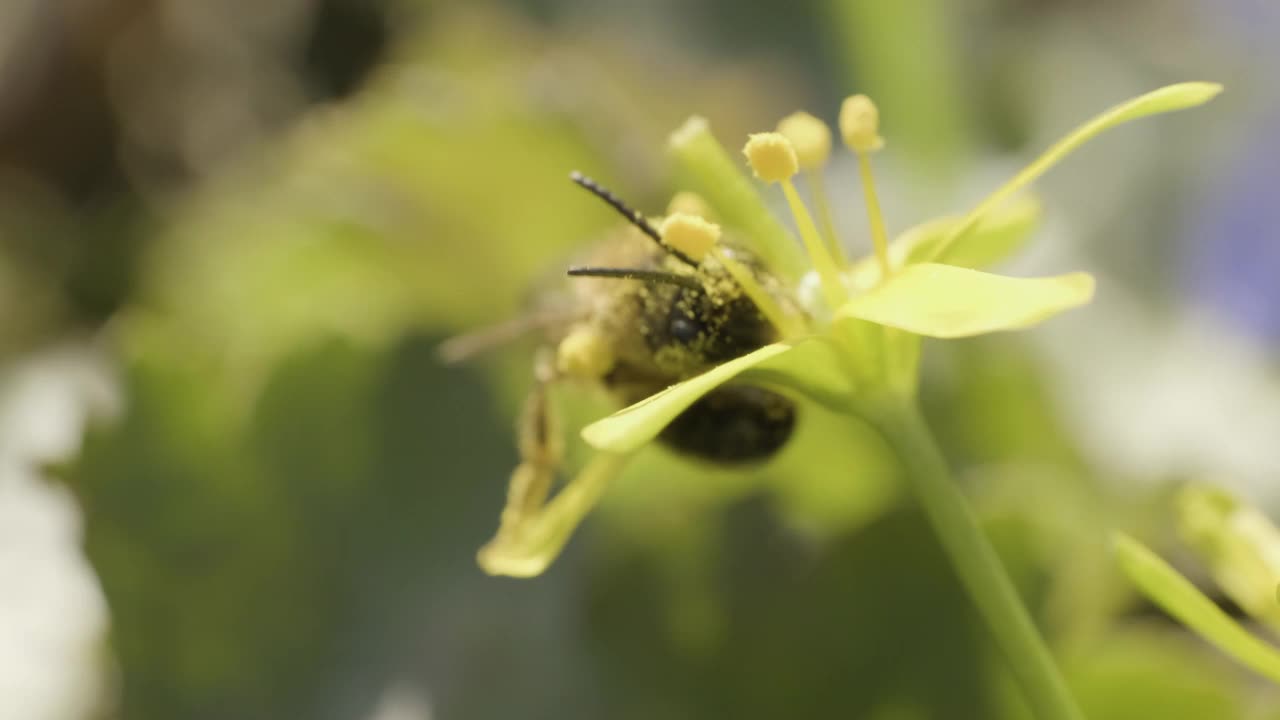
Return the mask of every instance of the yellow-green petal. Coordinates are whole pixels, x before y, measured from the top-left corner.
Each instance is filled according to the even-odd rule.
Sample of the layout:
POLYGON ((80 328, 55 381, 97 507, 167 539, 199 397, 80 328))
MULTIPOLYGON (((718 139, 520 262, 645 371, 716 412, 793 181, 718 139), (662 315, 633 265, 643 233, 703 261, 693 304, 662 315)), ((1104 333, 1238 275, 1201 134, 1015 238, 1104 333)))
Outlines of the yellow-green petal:
MULTIPOLYGON (((1033 197, 1025 196, 1006 203, 986 214, 974 229, 953 245, 938 262, 962 267, 983 268, 997 263, 1020 249, 1038 225, 1041 215, 1041 203, 1033 197)), ((926 261, 966 219, 961 216, 946 216, 927 221, 905 230, 894 239, 889 248, 890 264, 895 268, 926 261)), ((881 270, 874 256, 867 256, 854 263, 849 272, 854 287, 869 288, 878 283, 881 270)))
POLYGON ((502 525, 494 538, 479 551, 477 559, 482 569, 489 574, 517 577, 531 577, 541 574, 558 555, 582 519, 597 503, 608 484, 622 469, 629 456, 615 453, 599 453, 545 505, 530 511, 509 507, 503 514, 502 525))
POLYGON ((1129 536, 1117 533, 1113 540, 1113 547, 1120 566, 1128 578, 1151 600, 1196 633, 1242 664, 1275 682, 1280 683, 1280 651, 1251 634, 1233 620, 1189 581, 1150 550, 1129 536))
POLYGON ((951 245, 959 242, 967 233, 971 232, 984 215, 1039 177, 1082 144, 1108 129, 1127 122, 1151 115, 1185 109, 1203 104, 1221 92, 1222 85, 1206 82, 1188 82, 1163 87, 1113 107, 1078 127, 1052 146, 1013 178, 989 196, 965 216, 965 220, 925 259, 936 260, 944 257, 951 245))
POLYGON ((837 352, 827 339, 814 337, 792 342, 776 343, 715 367, 693 378, 677 384, 590 425, 583 429, 582 436, 589 444, 599 449, 615 452, 631 452, 650 442, 673 420, 701 397, 750 369, 759 382, 793 389, 827 403, 851 391, 847 374, 843 372, 837 352))
POLYGON ((878 287, 847 302, 836 315, 842 318, 857 318, 931 337, 954 338, 1028 327, 1061 312, 1087 303, 1093 296, 1094 279, 1086 273, 1075 273, 1043 278, 1015 278, 947 265, 926 263, 908 266, 878 287))
MULTIPOLYGON (((1019 250, 1039 224, 1042 206, 1035 197, 1025 196, 1011 201, 985 215, 975 227, 957 242, 953 242, 936 261, 941 263, 970 268, 985 268, 997 263, 1019 250)), ((955 229, 965 219, 953 217, 908 229, 894 242, 903 244, 906 255, 903 265, 927 262, 955 229)))

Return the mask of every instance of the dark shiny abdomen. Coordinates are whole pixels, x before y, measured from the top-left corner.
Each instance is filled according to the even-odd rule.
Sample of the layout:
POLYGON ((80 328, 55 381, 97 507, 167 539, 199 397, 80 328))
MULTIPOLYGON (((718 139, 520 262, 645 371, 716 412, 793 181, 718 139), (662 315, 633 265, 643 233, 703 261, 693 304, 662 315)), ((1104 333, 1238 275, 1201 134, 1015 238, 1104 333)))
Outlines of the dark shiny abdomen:
POLYGON ((660 441, 673 450, 715 463, 728 464, 758 462, 770 458, 784 446, 792 434, 796 419, 796 407, 792 401, 772 391, 750 386, 725 386, 707 394, 676 418, 659 436, 660 441))

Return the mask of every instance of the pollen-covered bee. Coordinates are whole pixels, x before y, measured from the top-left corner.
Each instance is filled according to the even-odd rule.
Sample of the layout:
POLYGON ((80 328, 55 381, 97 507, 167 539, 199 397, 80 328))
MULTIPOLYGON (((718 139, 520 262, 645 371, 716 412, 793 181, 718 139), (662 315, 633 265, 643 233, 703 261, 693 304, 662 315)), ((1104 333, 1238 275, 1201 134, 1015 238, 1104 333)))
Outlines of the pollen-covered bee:
MULTIPOLYGON (((736 278, 748 273, 755 291, 768 293, 777 305, 799 315, 782 284, 745 250, 707 235, 719 229, 691 215, 673 215, 659 228, 590 178, 574 172, 571 179, 616 210, 630 223, 586 254, 583 265, 568 268, 568 284, 521 319, 484 333, 453 339, 441 349, 447 359, 457 359, 530 327, 541 327, 546 341, 535 359, 534 383, 519 422, 521 465, 516 471, 544 481, 555 474, 561 461, 563 437, 547 396, 550 384, 569 378, 599 383, 624 405, 635 403, 681 381, 778 340, 780 333, 736 278)), ((743 464, 767 460, 787 444, 797 420, 794 402, 771 390, 743 383, 730 383, 705 395, 676 418, 658 437, 661 443, 682 454, 717 464, 743 464)))

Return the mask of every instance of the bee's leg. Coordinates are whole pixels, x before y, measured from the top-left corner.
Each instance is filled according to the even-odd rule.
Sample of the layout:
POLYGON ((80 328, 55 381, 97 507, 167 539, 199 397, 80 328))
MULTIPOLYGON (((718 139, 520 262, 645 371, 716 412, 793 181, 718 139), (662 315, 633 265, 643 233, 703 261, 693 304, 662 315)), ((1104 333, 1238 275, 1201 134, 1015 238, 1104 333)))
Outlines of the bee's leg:
POLYGON ((502 523, 504 527, 538 511, 546 501, 563 460, 564 440, 561 421, 550 399, 550 387, 556 378, 555 364, 550 352, 540 352, 535 362, 535 385, 528 396, 518 421, 517 432, 520 462, 511 476, 506 507, 503 513, 502 523))
POLYGON ((507 498, 496 536, 478 551, 477 561, 489 574, 527 577, 540 574, 556 556, 584 515, 596 504, 608 483, 622 468, 629 455, 607 452, 599 452, 568 482, 550 497, 563 460, 565 443, 561 423, 550 397, 553 384, 561 379, 553 352, 540 354, 535 367, 535 386, 528 396, 517 426, 518 442, 521 460, 511 475, 507 498))

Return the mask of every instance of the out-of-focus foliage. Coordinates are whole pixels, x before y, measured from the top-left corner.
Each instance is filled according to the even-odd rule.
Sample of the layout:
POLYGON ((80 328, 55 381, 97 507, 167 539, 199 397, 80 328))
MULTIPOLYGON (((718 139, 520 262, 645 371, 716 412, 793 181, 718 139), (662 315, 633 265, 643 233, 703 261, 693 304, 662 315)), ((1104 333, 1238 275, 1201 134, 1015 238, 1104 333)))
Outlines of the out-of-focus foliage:
MULTIPOLYGON (((529 341, 465 367, 442 368, 434 347, 447 334, 509 317, 616 218, 565 179, 572 168, 597 176, 647 213, 659 212, 677 186, 663 150, 667 133, 696 112, 730 145, 803 105, 829 120, 844 92, 873 89, 884 107, 890 229, 966 205, 933 205, 986 192, 1007 169, 991 148, 1030 153, 1095 108, 1176 77, 1227 81, 1219 113, 1115 140, 1045 182, 1048 231, 1033 242, 1045 254, 1012 272, 1087 265, 1101 269, 1100 307, 1080 320, 1093 334, 1047 327, 1032 341, 993 337, 931 349, 921 392, 949 456, 1091 718, 1271 719, 1277 696, 1134 595, 1109 559, 1108 531, 1125 527, 1167 555, 1174 513, 1158 482, 1203 474, 1198 458, 1238 457, 1227 417, 1180 418, 1222 452, 1191 454, 1191 435, 1151 442, 1172 407, 1206 407, 1224 378, 1150 372, 1146 354, 1223 348, 1146 343, 1155 322, 1223 289, 1242 260, 1225 252, 1248 236, 1258 258, 1271 227, 1224 201, 1194 218, 1200 186, 1219 176, 1213 150, 1249 157, 1274 93, 1259 41, 1235 44, 1247 0, 1099 3, 1029 2, 592 3, 550 0, 513 4, 339 0, 276 3, 108 2, 82 18, 67 4, 29 0, 0 9, 0 57, 17 69, 0 77, 0 350, 4 362, 57 338, 89 334, 119 370, 120 414, 93 425, 77 458, 58 469, 82 505, 85 550, 105 594, 112 628, 99 672, 120 685, 101 702, 104 718, 368 718, 389 686, 419 689, 435 718, 1025 718, 1008 678, 921 518, 899 491, 893 462, 873 435, 852 434, 820 407, 803 407, 802 430, 774 464, 744 473, 690 465, 657 448, 643 453, 549 575, 526 584, 482 577, 473 554, 494 529, 514 451, 510 424, 531 376, 529 341), (1174 463, 1124 464, 1104 451, 1137 443, 1174 463), (1183 285, 1175 267, 1207 258, 1212 287, 1183 285), (1110 311, 1123 286, 1150 305, 1147 314, 1110 311), (1117 411, 1095 395, 1142 398, 1117 411), (1118 367, 1120 384, 1087 383, 1118 367), (1154 478, 1115 468, 1161 467, 1154 478)), ((574 428, 614 409, 597 392, 570 386, 556 391, 574 428)), ((1272 357, 1231 376, 1240 398, 1270 398, 1272 357)), ((1265 263, 1256 262, 1239 303, 1265 316, 1265 263)), ((854 229, 856 188, 833 177, 837 221, 854 229)))
MULTIPOLYGON (((568 168, 617 167, 629 180, 636 173, 564 105, 598 101, 596 67, 575 64, 587 56, 612 68, 606 90, 628 96, 613 80, 631 76, 636 92, 676 108, 692 97, 742 113, 752 107, 744 82, 727 73, 684 88, 600 47, 584 48, 520 27, 504 15, 485 11, 434 15, 423 31, 406 33, 394 62, 344 106, 317 111, 264 156, 229 169, 166 213, 162 238, 147 257, 138 302, 114 321, 109 338, 125 361, 124 389, 129 405, 119 423, 93 433, 71 476, 88 515, 87 546, 114 609, 113 642, 122 667, 123 717, 339 717, 365 705, 414 646, 394 637, 429 597, 427 590, 472 572, 471 553, 489 528, 511 457, 507 424, 489 413, 499 402, 466 378, 475 373, 438 367, 431 342, 413 328, 461 327, 518 310, 521 297, 544 265, 594 233, 609 217, 564 181, 568 168)), ((649 107, 616 118, 619 132, 656 144, 677 110, 649 107)), ((660 172, 657 158, 645 156, 638 175, 660 172)))

